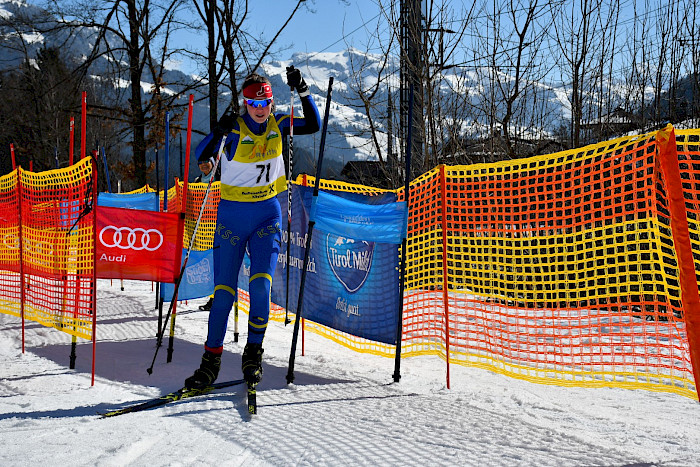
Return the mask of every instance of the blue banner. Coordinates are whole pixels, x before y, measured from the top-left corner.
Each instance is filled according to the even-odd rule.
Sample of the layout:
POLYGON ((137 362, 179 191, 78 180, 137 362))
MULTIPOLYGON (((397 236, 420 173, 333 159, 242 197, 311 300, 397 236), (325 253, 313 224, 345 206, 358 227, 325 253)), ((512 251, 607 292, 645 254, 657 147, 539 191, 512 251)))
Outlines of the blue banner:
POLYGON ((114 207, 130 209, 136 209, 152 211, 159 211, 159 196, 157 192, 124 194, 100 192, 98 195, 98 206, 114 207))
MULTIPOLYGON (((214 270, 212 249, 201 251, 191 250, 189 258, 178 291, 178 300, 188 300, 208 296, 214 292, 214 270)), ((166 283, 161 283, 160 288, 160 296, 167 302, 171 301, 174 290, 174 284, 166 283)), ((183 248, 182 257, 183 262, 187 251, 183 248)))
POLYGON ((366 204, 348 199, 326 192, 319 192, 317 198, 312 200, 311 213, 311 220, 315 221, 315 228, 346 237, 381 243, 389 243, 400 244, 405 235, 406 219, 406 202, 391 202, 384 204, 366 204))
MULTIPOLYGON (((394 193, 373 196, 334 191, 329 197, 324 197, 324 212, 317 211, 306 277, 303 308, 304 318, 362 338, 395 345, 399 308, 399 249, 400 235, 405 227, 405 203, 397 203, 394 193), (390 225, 383 224, 376 232, 367 228, 375 223, 371 216, 380 211, 385 213, 390 225), (357 222, 338 228, 338 218, 348 213, 357 214, 357 222), (339 210, 330 206, 338 215, 326 215, 326 202, 335 203, 340 197, 343 207, 339 210)), ((312 187, 293 186, 292 229, 287 239, 286 216, 283 215, 282 247, 272 287, 272 301, 284 307, 286 299, 286 247, 290 246, 289 267, 289 311, 296 312, 312 199, 312 187)), ((248 291, 249 272, 247 258, 239 274, 239 287, 248 291)), ((287 192, 277 196, 284 214, 287 204, 287 192)))
POLYGON ((71 229, 77 222, 79 218, 81 209, 81 200, 72 200, 68 201, 59 201, 59 224, 60 228, 67 230, 71 229))

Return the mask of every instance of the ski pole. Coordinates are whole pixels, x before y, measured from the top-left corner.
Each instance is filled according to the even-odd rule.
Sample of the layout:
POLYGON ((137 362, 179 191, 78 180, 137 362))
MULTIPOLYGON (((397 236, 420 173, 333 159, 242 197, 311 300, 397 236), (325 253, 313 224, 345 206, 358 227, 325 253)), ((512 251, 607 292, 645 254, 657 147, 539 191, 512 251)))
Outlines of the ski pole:
POLYGON ((288 170, 289 176, 287 181, 288 201, 287 213, 288 215, 287 236, 286 257, 285 268, 286 266, 286 287, 285 310, 285 326, 291 322, 289 318, 289 280, 290 270, 289 272, 291 242, 290 242, 292 215, 292 182, 293 172, 292 168, 293 158, 293 134, 294 112, 294 88, 290 86, 291 93, 290 112, 290 127, 288 153, 288 170))
MULTIPOLYGON (((152 374, 154 365, 159 349, 161 346, 164 332, 176 301, 178 292, 190 254, 203 213, 210 193, 211 187, 215 177, 212 176, 209 181, 201 207, 196 221, 182 266, 174 287, 173 296, 171 300, 169 308, 163 323, 163 326, 158 335, 156 348, 151 365, 147 370, 148 374, 152 374)), ((225 145, 227 135, 223 135, 217 154, 214 166, 212 170, 215 172, 219 164, 225 145)))
POLYGON ((401 245, 399 293, 398 301, 399 303, 399 309, 396 332, 395 366, 394 369, 393 380, 398 383, 401 377, 400 371, 402 344, 402 333, 403 305, 405 289, 407 253, 407 227, 410 199, 411 165, 411 161, 413 138, 412 134, 413 124, 413 114, 414 88, 411 84, 409 93, 408 116, 408 126, 407 139, 405 153, 405 175, 404 196, 406 204, 406 213, 403 237, 401 245))
MULTIPOLYGON (((301 277, 295 323, 293 333, 292 345, 290 353, 288 372, 286 378, 287 384, 294 382, 294 364, 297 341, 302 312, 302 307, 306 275, 310 252, 310 248, 315 221, 312 215, 309 220, 308 225, 303 266, 301 277)), ((326 105, 323 126, 319 151, 319 157, 317 166, 315 184, 313 192, 313 196, 312 207, 318 194, 322 171, 322 166, 329 114, 332 95, 332 87, 334 78, 330 77, 329 81, 326 105)))

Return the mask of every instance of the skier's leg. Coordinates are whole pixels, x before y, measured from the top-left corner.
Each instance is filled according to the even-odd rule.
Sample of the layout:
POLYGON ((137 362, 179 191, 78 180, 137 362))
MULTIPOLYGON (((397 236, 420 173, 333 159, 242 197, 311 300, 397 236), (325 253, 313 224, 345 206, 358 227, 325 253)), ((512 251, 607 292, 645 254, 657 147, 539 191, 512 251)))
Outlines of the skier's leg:
POLYGON ((280 249, 281 238, 279 216, 269 220, 267 224, 257 230, 249 239, 249 247, 251 258, 250 280, 249 284, 250 306, 248 329, 248 342, 262 344, 270 312, 270 297, 272 282, 280 249))
POLYGON ((215 284, 214 297, 208 323, 208 334, 205 346, 212 349, 222 349, 227 327, 228 318, 236 298, 238 276, 245 252, 245 246, 250 228, 241 216, 235 204, 222 201, 219 207, 214 243, 214 274, 215 284))
POLYGON ((205 351, 200 366, 193 375, 185 380, 185 386, 189 388, 203 388, 213 383, 218 376, 223 349, 223 345, 229 314, 236 297, 238 273, 245 251, 246 226, 239 222, 235 222, 233 215, 235 210, 230 206, 221 202, 217 218, 217 227, 214 240, 214 267, 215 291, 208 322, 208 335, 205 345, 205 351))
POLYGON ((281 217, 279 205, 276 199, 272 199, 269 207, 273 215, 260 224, 250 237, 249 242, 249 249, 251 257, 251 269, 249 286, 250 302, 250 307, 248 327, 248 340, 243 354, 242 365, 244 376, 248 382, 255 383, 259 382, 262 376, 262 368, 261 363, 263 351, 262 344, 269 318, 270 308, 270 298, 272 282, 277 263, 281 242, 281 233, 280 229, 281 217))

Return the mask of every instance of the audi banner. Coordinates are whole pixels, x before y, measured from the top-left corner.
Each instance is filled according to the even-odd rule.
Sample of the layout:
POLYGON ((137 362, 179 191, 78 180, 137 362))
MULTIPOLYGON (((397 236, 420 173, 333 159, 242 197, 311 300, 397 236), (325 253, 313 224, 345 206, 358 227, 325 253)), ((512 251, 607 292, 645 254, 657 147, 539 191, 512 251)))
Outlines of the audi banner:
POLYGON ((96 227, 97 243, 96 247, 97 271, 97 278, 142 280, 172 283, 176 281, 180 270, 183 232, 183 224, 178 213, 156 212, 140 210, 98 206, 96 227))

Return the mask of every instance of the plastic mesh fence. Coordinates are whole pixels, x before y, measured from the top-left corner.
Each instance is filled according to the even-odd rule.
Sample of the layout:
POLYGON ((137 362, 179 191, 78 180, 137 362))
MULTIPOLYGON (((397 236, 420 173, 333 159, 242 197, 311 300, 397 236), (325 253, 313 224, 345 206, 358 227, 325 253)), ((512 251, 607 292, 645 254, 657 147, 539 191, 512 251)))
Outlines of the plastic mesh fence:
MULTIPOLYGON (((433 355, 457 364, 481 368, 538 383, 576 386, 633 388, 669 392, 696 399, 686 317, 700 311, 684 309, 670 210, 669 187, 660 166, 656 133, 649 134, 622 138, 560 153, 491 164, 439 167, 418 177, 411 185, 403 323, 402 356, 433 355)), ((696 272, 700 270, 700 131, 677 131, 677 155, 696 272)), ((305 328, 358 351, 393 357, 395 347, 361 339, 308 321, 305 328)), ((213 192, 198 232, 203 249, 212 239, 218 193, 213 192)), ((376 194, 384 190, 338 182, 321 181, 321 188, 376 194)), ((192 184, 187 217, 193 226, 203 194, 192 184)), ((285 309, 273 304, 272 320, 283 321, 285 309)), ((314 185, 313 177, 301 176, 296 184, 314 185)), ((248 309, 243 292, 241 310, 248 309)), ((397 190, 400 200, 404 199, 403 190, 397 190)))
POLYGON ((676 130, 676 137, 680 173, 683 183, 683 191, 685 195, 685 200, 690 233, 690 238, 695 258, 695 267, 698 272, 698 280, 700 283, 700 130, 676 130))
POLYGON ((93 302, 95 291, 93 278, 94 256, 94 221, 91 210, 93 203, 93 162, 89 157, 68 168, 37 173, 25 171, 20 168, 0 180, 0 196, 3 202, 0 211, 0 231, 4 237, 0 249, 0 311, 16 315, 20 314, 23 306, 24 318, 49 327, 53 327, 75 336, 91 339, 94 321, 93 302))
POLYGON ((450 362, 479 367, 536 382, 588 386, 617 386, 669 391, 696 398, 683 319, 673 243, 670 234, 665 192, 656 163, 656 145, 652 135, 617 140, 572 151, 506 163, 458 167, 443 167, 415 183, 410 223, 409 272, 404 344, 408 352, 444 354, 448 346, 450 362))
MULTIPOLYGON (((667 200, 666 187, 658 165, 654 134, 619 139, 557 154, 484 165, 440 167, 417 178, 411 185, 406 286, 403 321, 402 355, 434 354, 457 364, 479 367, 514 377, 545 384, 622 387, 671 392, 697 399, 692 370, 667 200)), ((699 159, 697 132, 678 132, 678 151, 697 269, 699 269, 700 229, 697 222, 700 163, 689 162, 699 159)), ((391 356, 394 347, 368 342, 308 323, 306 327, 353 349, 391 356)))
MULTIPOLYGON (((213 248, 213 242, 217 216, 217 209, 220 198, 220 182, 212 182, 206 205, 202 213, 195 239, 192 246, 193 250, 200 251, 213 248)), ((189 183, 186 204, 183 244, 186 248, 189 244, 207 191, 208 184, 202 183, 189 183)), ((183 196, 184 184, 178 181, 177 188, 177 199, 172 203, 180 205, 183 196)))
POLYGON ((19 271, 19 221, 20 217, 19 206, 18 173, 16 170, 0 178, 0 235, 2 239, 0 246, 0 312, 20 317, 21 309, 21 287, 19 271))

